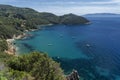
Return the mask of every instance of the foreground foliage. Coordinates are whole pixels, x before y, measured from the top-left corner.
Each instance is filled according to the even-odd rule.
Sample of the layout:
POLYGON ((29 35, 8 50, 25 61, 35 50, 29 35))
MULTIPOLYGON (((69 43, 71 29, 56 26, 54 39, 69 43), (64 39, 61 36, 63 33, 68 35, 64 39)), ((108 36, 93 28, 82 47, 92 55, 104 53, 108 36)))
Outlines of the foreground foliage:
POLYGON ((30 74, 25 72, 12 69, 8 67, 6 63, 10 58, 14 58, 14 57, 3 52, 0 52, 0 80, 33 80, 33 78, 30 74))
POLYGON ((65 80, 64 75, 63 77, 63 73, 60 67, 59 68, 59 64, 54 61, 46 55, 42 53, 43 54, 36 52, 34 52, 28 55, 26 55, 15 57, 11 59, 7 62, 8 65, 11 69, 19 71, 23 71, 29 73, 33 76, 35 80, 65 80))
POLYGON ((8 70, 0 71, 0 80, 34 80, 33 76, 32 78, 31 75, 28 74, 28 73, 20 71, 10 69, 8 70))
POLYGON ((4 51, 8 49, 8 46, 6 40, 2 39, 0 39, 0 51, 4 51))

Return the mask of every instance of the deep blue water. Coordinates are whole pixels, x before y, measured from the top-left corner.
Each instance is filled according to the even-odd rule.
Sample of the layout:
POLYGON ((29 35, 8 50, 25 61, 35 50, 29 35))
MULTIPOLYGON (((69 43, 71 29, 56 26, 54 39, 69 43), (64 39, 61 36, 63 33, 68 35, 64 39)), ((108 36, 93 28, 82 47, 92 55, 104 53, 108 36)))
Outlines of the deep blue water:
POLYGON ((43 30, 39 30, 32 32, 28 32, 34 36, 30 37, 29 37, 26 39, 16 41, 17 44, 16 44, 19 48, 18 52, 21 54, 23 53, 27 53, 33 51, 40 51, 45 52, 55 60, 61 63, 61 67, 64 69, 65 73, 67 73, 73 69, 79 70, 78 71, 81 77, 81 79, 86 80, 120 80, 120 17, 86 17, 93 23, 89 25, 61 25, 47 26, 43 28, 41 29, 43 30))

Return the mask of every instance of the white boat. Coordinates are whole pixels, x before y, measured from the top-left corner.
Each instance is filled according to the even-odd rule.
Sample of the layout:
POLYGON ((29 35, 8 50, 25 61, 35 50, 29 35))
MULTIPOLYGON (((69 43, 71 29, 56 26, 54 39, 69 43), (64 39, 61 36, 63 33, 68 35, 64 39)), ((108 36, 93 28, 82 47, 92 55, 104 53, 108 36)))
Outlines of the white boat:
POLYGON ((86 47, 90 47, 90 44, 86 44, 86 47))
POLYGON ((48 46, 52 46, 54 44, 48 44, 48 46))
POLYGON ((77 38, 73 36, 72 39, 73 39, 77 38))

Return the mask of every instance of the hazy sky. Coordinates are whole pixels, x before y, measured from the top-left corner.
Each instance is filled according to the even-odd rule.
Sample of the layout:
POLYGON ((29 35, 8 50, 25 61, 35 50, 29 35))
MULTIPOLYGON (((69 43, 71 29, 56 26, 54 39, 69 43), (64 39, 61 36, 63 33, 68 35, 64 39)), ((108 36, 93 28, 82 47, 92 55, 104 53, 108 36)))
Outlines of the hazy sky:
POLYGON ((40 12, 50 12, 60 15, 70 13, 74 13, 80 15, 92 13, 116 13, 120 14, 120 0, 0 0, 0 4, 7 4, 16 6, 21 7, 29 7, 34 9, 40 12))

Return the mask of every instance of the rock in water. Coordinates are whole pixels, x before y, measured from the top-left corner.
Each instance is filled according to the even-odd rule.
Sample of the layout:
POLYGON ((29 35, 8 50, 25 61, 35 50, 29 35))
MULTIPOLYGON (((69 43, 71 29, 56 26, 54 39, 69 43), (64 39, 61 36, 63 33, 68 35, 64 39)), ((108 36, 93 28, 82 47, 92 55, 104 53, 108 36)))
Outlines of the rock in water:
POLYGON ((73 70, 71 74, 70 73, 67 77, 66 76, 67 80, 80 80, 80 78, 77 71, 75 70, 73 70))

